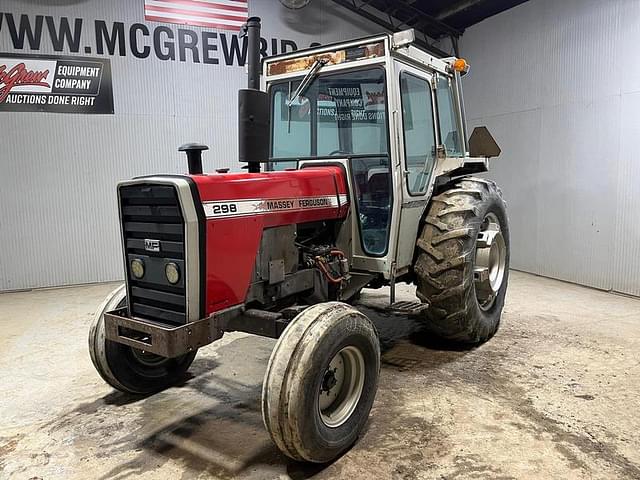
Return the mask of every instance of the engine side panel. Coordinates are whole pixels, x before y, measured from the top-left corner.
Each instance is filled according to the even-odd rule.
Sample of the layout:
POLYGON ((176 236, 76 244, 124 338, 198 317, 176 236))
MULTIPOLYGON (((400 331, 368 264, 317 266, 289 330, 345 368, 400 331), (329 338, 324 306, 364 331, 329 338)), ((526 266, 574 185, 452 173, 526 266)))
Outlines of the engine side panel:
POLYGON ((201 175, 191 177, 197 185, 206 218, 206 313, 209 314, 244 302, 251 279, 264 228, 324 220, 345 218, 349 207, 346 177, 342 169, 338 167, 320 167, 293 171, 260 173, 256 174, 244 173, 201 175))

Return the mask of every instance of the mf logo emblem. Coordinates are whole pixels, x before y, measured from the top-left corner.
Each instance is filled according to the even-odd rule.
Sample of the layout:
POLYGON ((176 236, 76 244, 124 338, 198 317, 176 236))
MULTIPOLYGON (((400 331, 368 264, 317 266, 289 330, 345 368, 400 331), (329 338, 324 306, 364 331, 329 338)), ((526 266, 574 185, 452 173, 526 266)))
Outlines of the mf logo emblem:
POLYGON ((146 251, 155 252, 160 252, 160 241, 155 239, 145 239, 144 241, 146 251))

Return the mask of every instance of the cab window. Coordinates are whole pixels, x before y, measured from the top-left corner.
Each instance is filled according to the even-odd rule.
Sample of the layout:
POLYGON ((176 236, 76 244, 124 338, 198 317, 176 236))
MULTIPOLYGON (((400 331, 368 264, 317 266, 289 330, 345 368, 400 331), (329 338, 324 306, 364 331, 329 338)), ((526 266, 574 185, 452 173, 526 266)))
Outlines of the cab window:
POLYGON ((439 75, 436 84, 436 95, 438 111, 439 131, 440 131, 441 143, 445 145, 447 150, 447 156, 452 157, 461 157, 465 155, 462 148, 462 139, 460 133, 461 129, 458 123, 458 117, 453 96, 452 84, 451 80, 447 77, 439 75))
POLYGON ((433 114, 432 91, 429 81, 402 71, 400 78, 402 115, 404 140, 405 160, 407 175, 407 190, 412 195, 421 195, 426 193, 435 160, 435 147, 436 143, 433 114))
POLYGON ((359 158, 353 158, 351 162, 354 190, 357 203, 357 210, 363 250, 368 254, 374 256, 381 256, 386 254, 388 245, 392 203, 392 183, 390 169, 390 164, 388 156, 383 157, 359 158))
POLYGON ((301 80, 299 79, 273 84, 270 89, 271 95, 271 162, 277 162, 309 157, 323 157, 339 155, 379 155, 388 153, 388 141, 385 84, 385 71, 377 66, 367 69, 319 74, 298 98, 291 98, 301 80))

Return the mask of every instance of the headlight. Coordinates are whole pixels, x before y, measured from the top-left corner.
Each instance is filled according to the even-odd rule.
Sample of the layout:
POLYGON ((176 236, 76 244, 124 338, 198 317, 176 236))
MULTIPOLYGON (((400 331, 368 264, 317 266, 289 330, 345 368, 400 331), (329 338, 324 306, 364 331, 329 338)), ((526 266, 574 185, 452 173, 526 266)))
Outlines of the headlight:
POLYGON ((178 265, 174 263, 169 263, 165 265, 165 276, 169 283, 173 284, 177 284, 180 279, 180 273, 178 265))
POLYGON ((133 259, 131 262, 131 271, 134 277, 138 279, 141 279, 144 275, 145 272, 144 263, 141 259, 133 259))

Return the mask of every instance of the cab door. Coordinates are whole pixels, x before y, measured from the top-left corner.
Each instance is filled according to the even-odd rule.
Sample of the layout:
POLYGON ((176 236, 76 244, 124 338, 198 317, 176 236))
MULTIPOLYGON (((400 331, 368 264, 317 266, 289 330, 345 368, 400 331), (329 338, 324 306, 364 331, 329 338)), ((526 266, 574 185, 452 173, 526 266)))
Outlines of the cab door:
POLYGON ((396 62, 398 103, 397 136, 397 156, 402 174, 402 197, 397 235, 395 277, 407 271, 413 260, 420 222, 428 203, 433 186, 433 176, 439 139, 436 127, 435 98, 432 74, 396 62))

